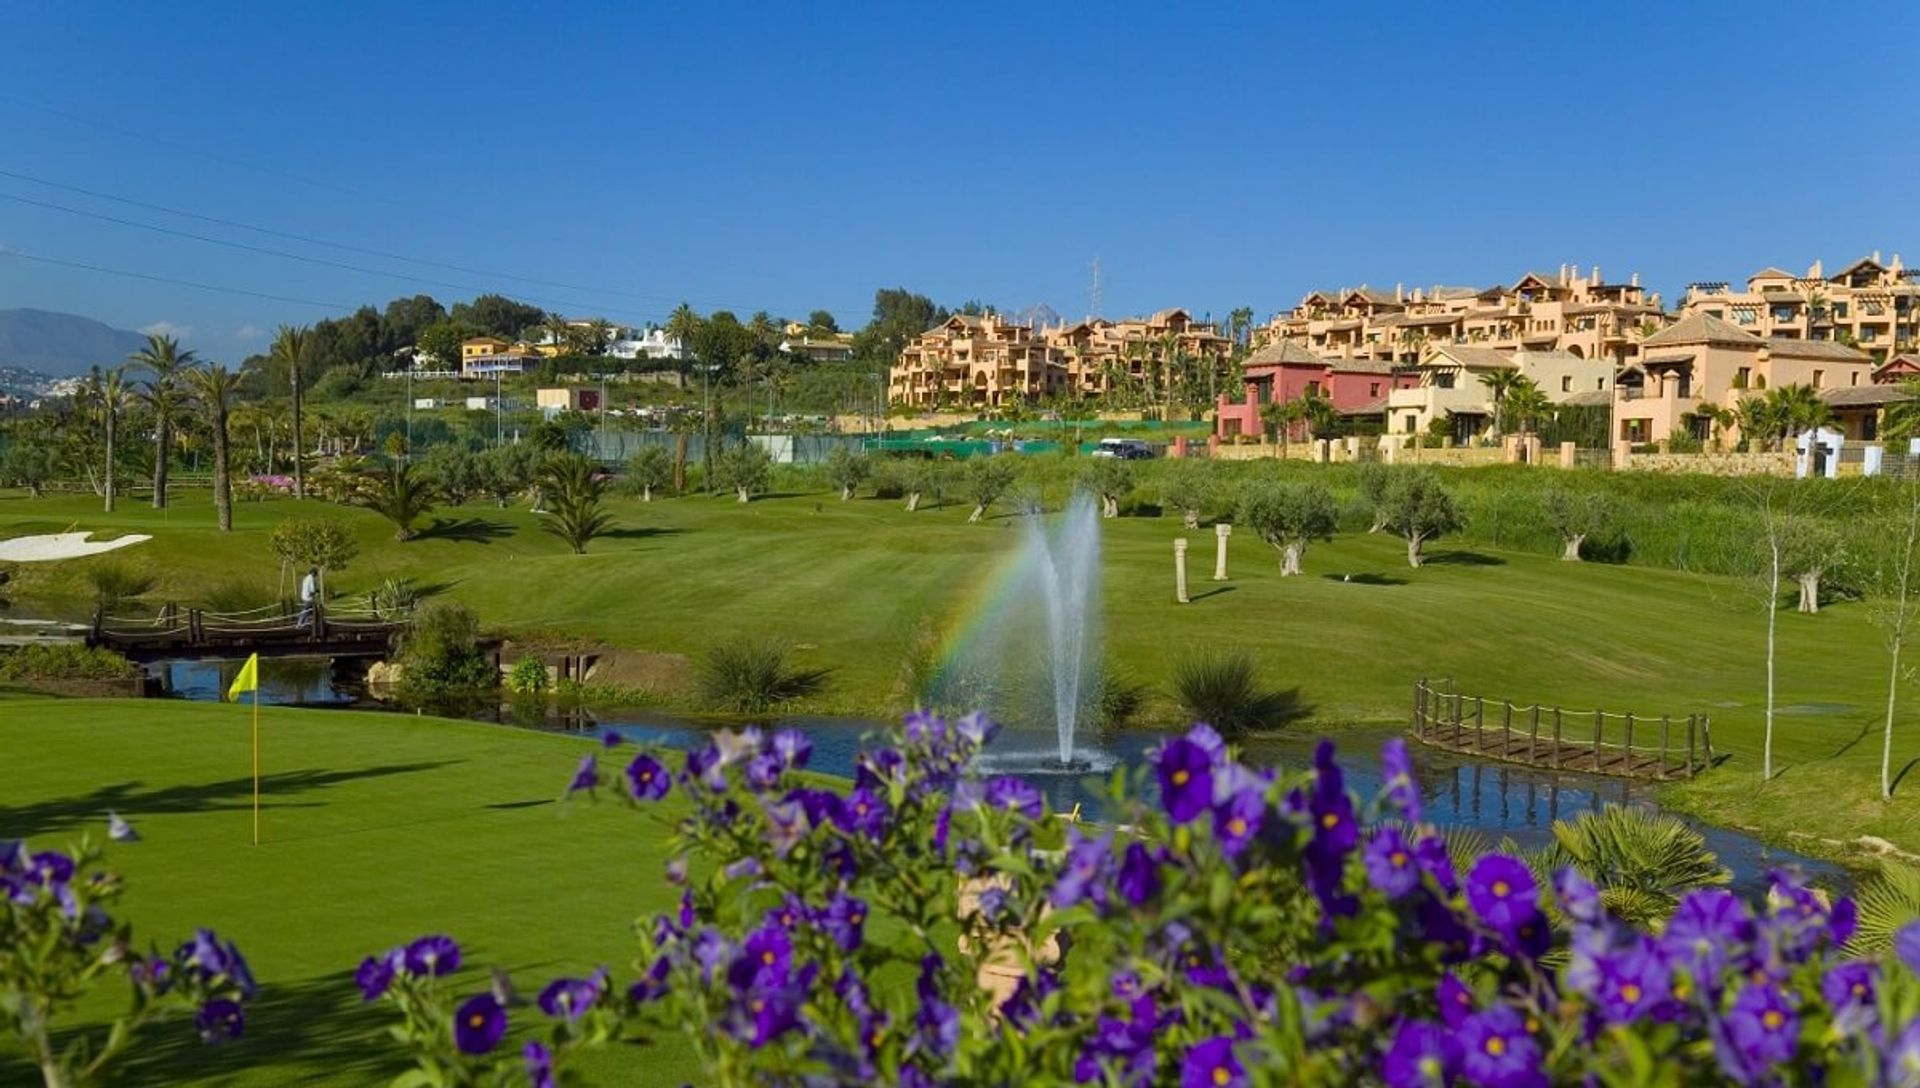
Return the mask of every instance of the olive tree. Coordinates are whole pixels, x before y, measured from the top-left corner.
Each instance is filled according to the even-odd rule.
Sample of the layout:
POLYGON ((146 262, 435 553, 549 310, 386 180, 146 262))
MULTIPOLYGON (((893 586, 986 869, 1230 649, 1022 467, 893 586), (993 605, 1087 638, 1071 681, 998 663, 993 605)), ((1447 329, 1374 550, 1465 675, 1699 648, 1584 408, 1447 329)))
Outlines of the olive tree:
POLYGON ((1128 493, 1132 484, 1132 475, 1130 467, 1125 461, 1117 458, 1092 458, 1079 475, 1080 484, 1101 501, 1103 516, 1109 518, 1118 516, 1120 499, 1128 493))
POLYGON ((842 501, 849 501, 860 486, 872 473, 872 463, 865 454, 852 451, 843 446, 838 446, 830 451, 824 462, 824 469, 827 480, 839 490, 842 501))
POLYGON ((1317 484, 1295 484, 1259 480, 1243 490, 1236 515, 1237 523, 1252 529, 1266 542, 1281 551, 1281 576, 1301 574, 1301 558, 1312 540, 1330 540, 1338 522, 1338 506, 1330 491, 1317 484))
POLYGON ((1210 461, 1182 457, 1169 464, 1162 479, 1161 492, 1162 500, 1166 507, 1181 512, 1185 529, 1196 529, 1207 506, 1213 501, 1214 481, 1210 461))
POLYGON ((1383 502, 1387 527, 1406 541, 1409 566, 1417 568, 1422 565, 1424 543, 1464 528, 1465 521, 1452 496, 1429 471, 1417 469, 1397 474, 1388 487, 1383 502))
POLYGON ((749 443, 744 443, 724 449, 714 463, 714 480, 717 485, 735 491, 738 503, 750 502, 753 492, 765 491, 771 476, 771 457, 763 447, 749 443))
POLYGON ((1783 519, 1779 536, 1780 572, 1794 580, 1799 586, 1797 612, 1818 613, 1821 579, 1843 567, 1847 560, 1846 543, 1839 531, 1825 519, 1801 516, 1783 519))
POLYGON ((997 455, 975 458, 968 461, 964 469, 963 484, 966 494, 975 504, 967 520, 970 524, 980 522, 992 504, 1000 498, 1014 482, 1018 474, 1017 458, 1011 455, 997 455))
POLYGON ((357 555, 358 547, 350 529, 344 522, 328 519, 291 518, 281 521, 270 534, 269 547, 286 569, 316 568, 319 572, 320 594, 324 597, 324 585, 329 572, 342 569, 357 555))
POLYGON ((1378 533, 1387 527, 1386 497, 1394 476, 1394 470, 1379 462, 1365 462, 1359 466, 1357 475, 1360 503, 1370 516, 1369 533, 1378 533))
POLYGON ((1563 541, 1562 561, 1581 562, 1581 546, 1588 537, 1611 527, 1616 517, 1614 505, 1609 495, 1597 491, 1577 492, 1569 488, 1556 486, 1545 493, 1541 500, 1542 513, 1563 541))
POLYGON ((643 502, 651 502, 655 491, 666 488, 673 478, 673 462, 665 448, 657 445, 643 446, 628 462, 629 486, 638 491, 643 502))

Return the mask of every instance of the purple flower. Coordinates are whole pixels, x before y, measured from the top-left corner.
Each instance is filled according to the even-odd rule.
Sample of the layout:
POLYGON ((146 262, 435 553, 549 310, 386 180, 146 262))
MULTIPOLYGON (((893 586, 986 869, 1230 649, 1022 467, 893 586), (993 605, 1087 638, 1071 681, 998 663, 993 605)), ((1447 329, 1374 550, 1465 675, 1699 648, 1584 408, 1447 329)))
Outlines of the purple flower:
POLYGON ((628 999, 636 1005, 644 1004, 665 996, 668 991, 667 981, 671 968, 671 961, 664 955, 657 958, 647 974, 633 984, 628 991, 628 999))
POLYGON ((1442 977, 1437 989, 1437 1001, 1443 1021, 1451 1029, 1458 1029, 1474 1012, 1475 1002, 1473 992, 1452 973, 1447 971, 1442 977))
POLYGON ((1129 844, 1123 856, 1115 884, 1116 889, 1131 906, 1141 906, 1158 894, 1160 885, 1158 860, 1150 849, 1137 841, 1129 844))
POLYGON ((1704 985, 1718 978, 1730 958, 1739 953, 1753 940, 1755 930, 1753 917, 1745 904, 1729 892, 1717 888, 1694 891, 1681 900, 1660 939, 1660 950, 1670 963, 1685 969, 1697 983, 1704 985))
POLYGON ((1729 1073, 1739 1078, 1749 1075, 1755 1066, 1783 1062, 1791 1059, 1796 1049, 1799 1024, 1797 1013, 1785 994, 1770 982, 1745 986, 1736 996, 1725 1018, 1725 1041, 1735 1060, 1728 1061, 1729 1054, 1722 1052, 1722 1060, 1729 1073))
POLYGON ((643 751, 631 761, 625 771, 632 797, 637 800, 658 801, 666 796, 671 786, 671 778, 665 766, 652 756, 643 751))
POLYGON ((746 764, 746 779, 750 788, 756 791, 766 791, 776 785, 785 768, 781 759, 775 752, 767 751, 752 757, 746 764))
POLYGON ((770 745, 772 753, 778 757, 785 768, 796 770, 805 768, 809 762, 813 748, 811 740, 803 733, 794 729, 782 729, 772 735, 770 745))
POLYGON ((1559 870, 1553 877, 1553 887, 1562 909, 1568 917, 1577 922, 1588 925, 1596 925, 1602 921, 1604 914, 1597 887, 1586 877, 1569 865, 1559 870))
POLYGON ((867 787, 861 786, 852 791, 846 798, 836 816, 836 821, 842 830, 850 834, 860 834, 877 841, 885 832, 889 813, 887 802, 867 787))
POLYGON ((190 965, 197 969, 204 977, 211 978, 226 975, 231 967, 227 952, 213 931, 202 928, 197 930, 193 938, 181 950, 190 965))
POLYGON ((454 1014, 454 1036, 458 1049, 463 1053, 475 1055, 486 1053, 498 1044, 507 1026, 506 1012, 500 1001, 492 993, 482 993, 467 999, 459 1005, 454 1014))
POLYGON ((688 878, 689 863, 685 854, 675 856, 666 863, 665 874, 669 882, 676 886, 684 885, 688 878))
POLYGON ((1214 823, 1215 835, 1223 853, 1229 857, 1237 857, 1249 846, 1260 830, 1267 808, 1264 793, 1255 789, 1244 789, 1234 793, 1214 809, 1214 823))
POLYGON ((111 810, 108 814, 108 834, 110 839, 117 842, 135 842, 140 841, 140 835, 130 824, 111 810))
POLYGON ((603 748, 610 749, 620 746, 625 740, 624 736, 616 730, 608 729, 603 731, 600 738, 603 748))
POLYGON ((788 975, 792 961, 792 942, 786 931, 777 925, 766 925, 749 935, 740 953, 729 970, 729 982, 737 990, 746 990, 753 986, 784 982, 788 975))
POLYGON ((1040 791, 1030 783, 1013 776, 999 776, 988 781, 985 790, 985 804, 996 809, 1017 812, 1029 820, 1038 820, 1044 811, 1044 802, 1040 791))
POLYGON ((1897 1084, 1910 1084, 1920 1077, 1920 1017, 1911 1021, 1892 1041, 1885 1056, 1885 1065, 1890 1075, 1888 1080, 1897 1084))
POLYGON ((1211 804, 1213 788, 1213 759, 1208 751, 1190 739, 1180 737, 1163 746, 1157 762, 1156 771, 1163 804, 1171 821, 1182 824, 1189 822, 1208 810, 1211 804))
POLYGON ((598 785, 597 753, 589 753, 583 757, 567 789, 568 795, 580 791, 590 791, 598 785))
POLYGON ((196 1029, 206 1043, 216 1045, 239 1037, 243 1034, 245 1023, 244 1011, 238 1003, 228 999, 215 999, 208 1002, 197 1011, 194 1020, 196 1029))
POLYGON ((1899 959, 1910 971, 1920 974, 1920 921, 1913 921, 1903 926, 1895 933, 1894 946, 1899 959))
POLYGON ((406 947, 404 955, 405 967, 409 973, 422 976, 437 976, 450 974, 457 970, 461 962, 461 950, 451 938, 443 935, 430 935, 419 938, 406 947))
POLYGON ((45 887, 63 885, 70 881, 75 871, 75 862, 65 854, 54 851, 43 851, 30 855, 24 867, 24 875, 33 882, 45 887))
POLYGON ((817 918, 821 929, 830 936, 843 951, 851 952, 859 947, 863 939, 863 926, 868 914, 867 904, 860 899, 837 892, 817 918))
POLYGON ((1400 1023, 1379 1071, 1388 1088, 1444 1088, 1460 1061, 1460 1045, 1450 1032, 1428 1021, 1411 1020, 1400 1023))
POLYGON ((1049 898, 1055 908, 1064 909, 1090 898, 1096 905, 1104 906, 1106 899, 1106 876, 1111 864, 1111 832, 1097 838, 1083 835, 1078 827, 1072 827, 1069 832, 1064 866, 1049 898))
POLYGON ((792 895, 788 895, 780 905, 768 911, 764 924, 775 926, 790 933, 798 929, 799 925, 807 919, 809 912, 803 901, 792 895))
POLYGON ((1407 744, 1403 738, 1396 737, 1387 741, 1382 748, 1383 791, 1388 802, 1400 810, 1408 821, 1418 823, 1422 818, 1422 802, 1415 777, 1407 744))
POLYGON ((386 993, 404 959, 404 951, 396 948, 380 955, 367 957, 355 972, 354 980, 361 990, 364 1001, 374 1001, 386 993))
POLYGON ((1543 1088, 1550 1082, 1541 1067, 1541 1053, 1537 1043, 1527 1031, 1521 1015, 1506 1005, 1496 1005, 1465 1019, 1459 1028, 1463 1052, 1462 1070, 1469 1080, 1482 1088, 1543 1088))
POLYGON ((954 723, 956 733, 972 747, 977 749, 983 747, 997 734, 1000 726, 983 713, 975 712, 962 717, 954 723))
POLYGON ((1602 1014, 1611 1022, 1622 1023, 1634 1021, 1652 1012, 1671 996, 1672 984, 1669 969, 1644 941, 1638 940, 1617 952, 1597 958, 1595 964, 1599 976, 1597 997, 1602 1014))
POLYGON ((1313 821, 1313 851, 1324 863, 1343 858, 1358 844, 1358 829, 1351 797, 1346 793, 1343 773, 1334 759, 1334 746, 1331 741, 1323 740, 1317 745, 1315 755, 1316 781, 1306 807, 1313 821))
POLYGON ((523 1050, 524 1061, 532 1088, 555 1088, 555 1082, 551 1050, 537 1040, 530 1040, 523 1050))
POLYGON ((1246 1070, 1234 1054, 1235 1039, 1231 1036, 1216 1036, 1197 1043, 1188 1050, 1181 1067, 1181 1088, 1243 1088, 1247 1083, 1246 1070))
POLYGON ((1858 928, 1858 908, 1856 903, 1851 897, 1840 897, 1833 903, 1829 918, 1829 939, 1833 947, 1840 948, 1850 941, 1858 928))
POLYGON ((1414 852, 1422 870, 1436 882, 1444 893, 1450 896, 1457 894, 1460 890, 1457 874, 1445 842, 1440 836, 1429 833, 1420 836, 1414 844, 1414 852))
POLYGON ((1872 1007, 1877 999, 1876 973, 1878 965, 1869 961, 1853 961, 1836 964, 1829 970, 1822 983, 1822 995, 1828 1006, 1835 1010, 1872 1007))
POLYGON ((603 993, 606 977, 603 969, 587 979, 567 978, 556 979, 545 987, 537 998, 538 1007, 547 1015, 573 1021, 598 1002, 603 993))
POLYGON ((1387 899, 1397 899, 1420 886, 1420 867, 1413 859, 1413 849, 1396 829, 1386 826, 1375 828, 1363 857, 1367 867, 1367 881, 1386 895, 1387 899))
POLYGON ((1192 725, 1184 738, 1204 750, 1209 756, 1214 766, 1218 767, 1225 762, 1227 754, 1226 743, 1220 734, 1207 723, 1201 722, 1192 725))
POLYGON ((1495 853, 1481 857, 1469 872, 1466 891, 1469 904, 1485 924, 1508 936, 1517 935, 1523 927, 1539 920, 1538 889, 1531 873, 1523 863, 1511 856, 1495 853))

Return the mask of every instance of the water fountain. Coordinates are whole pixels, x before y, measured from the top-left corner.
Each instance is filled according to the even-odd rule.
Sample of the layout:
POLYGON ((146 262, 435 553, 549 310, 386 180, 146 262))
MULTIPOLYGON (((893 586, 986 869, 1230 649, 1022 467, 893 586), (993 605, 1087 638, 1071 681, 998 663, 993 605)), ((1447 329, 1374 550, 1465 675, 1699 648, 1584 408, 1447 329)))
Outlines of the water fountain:
POLYGON ((1112 760, 1076 741, 1076 732, 1097 707, 1102 681, 1100 653, 1100 514, 1094 498, 1083 493, 1074 495, 1059 519, 1028 517, 1022 529, 1024 539, 998 584, 946 656, 933 690, 934 701, 945 709, 985 708, 1008 726, 1008 733, 990 758, 997 767, 1034 772, 1096 770, 1112 760), (1053 733, 1051 751, 1018 751, 1018 737, 1049 731, 1053 733))

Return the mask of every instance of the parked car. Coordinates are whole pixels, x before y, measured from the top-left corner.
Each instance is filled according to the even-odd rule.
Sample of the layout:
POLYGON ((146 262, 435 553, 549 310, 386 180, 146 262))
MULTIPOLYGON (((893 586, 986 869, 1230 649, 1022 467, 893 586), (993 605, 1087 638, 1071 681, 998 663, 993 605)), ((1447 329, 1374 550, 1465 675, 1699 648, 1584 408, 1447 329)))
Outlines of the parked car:
POLYGON ((1128 460, 1143 460, 1153 458, 1154 452, 1149 444, 1141 440, 1118 438, 1106 438, 1101 440, 1090 455, 1094 457, 1104 457, 1128 460))

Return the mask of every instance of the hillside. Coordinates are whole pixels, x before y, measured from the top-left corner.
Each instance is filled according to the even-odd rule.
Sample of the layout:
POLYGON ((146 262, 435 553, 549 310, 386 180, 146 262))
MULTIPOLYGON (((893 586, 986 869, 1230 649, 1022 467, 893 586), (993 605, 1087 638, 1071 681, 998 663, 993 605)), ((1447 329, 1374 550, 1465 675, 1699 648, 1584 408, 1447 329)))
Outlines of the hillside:
POLYGON ((91 366, 117 364, 146 343, 141 334, 113 327, 79 315, 24 308, 0 310, 0 366, 16 367, 58 377, 82 374, 91 366))

